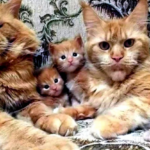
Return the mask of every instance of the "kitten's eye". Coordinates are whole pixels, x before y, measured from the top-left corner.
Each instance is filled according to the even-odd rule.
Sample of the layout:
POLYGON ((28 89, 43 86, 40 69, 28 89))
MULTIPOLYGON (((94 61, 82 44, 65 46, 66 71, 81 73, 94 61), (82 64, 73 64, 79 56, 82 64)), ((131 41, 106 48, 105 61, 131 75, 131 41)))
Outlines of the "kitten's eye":
POLYGON ((0 23, 0 28, 2 28, 4 24, 2 23, 0 23))
POLYGON ((44 89, 49 89, 49 85, 44 85, 44 89))
POLYGON ((133 39, 127 39, 124 43, 124 47, 128 48, 133 46, 135 42, 135 40, 133 39))
POLYGON ((75 52, 73 53, 73 57, 77 57, 78 54, 75 52))
POLYGON ((63 55, 61 57, 62 60, 66 59, 66 57, 67 56, 63 55))
POLYGON ((53 82, 58 83, 58 79, 57 78, 53 80, 55 81, 53 82))
POLYGON ((103 50, 109 50, 110 46, 108 42, 101 42, 100 44, 99 42, 99 47, 103 50))

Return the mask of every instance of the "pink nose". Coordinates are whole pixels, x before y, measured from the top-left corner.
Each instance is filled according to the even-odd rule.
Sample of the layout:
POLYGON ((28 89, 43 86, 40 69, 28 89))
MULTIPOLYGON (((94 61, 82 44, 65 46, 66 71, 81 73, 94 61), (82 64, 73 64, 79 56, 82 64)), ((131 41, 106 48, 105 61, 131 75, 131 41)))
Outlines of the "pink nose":
POLYGON ((120 56, 122 57, 116 56, 115 56, 111 58, 117 62, 118 62, 124 57, 120 56))
POLYGON ((70 57, 68 60, 69 63, 72 63, 73 61, 72 57, 71 59, 70 57))
POLYGON ((51 89, 53 90, 57 90, 57 87, 56 86, 52 86, 51 89))

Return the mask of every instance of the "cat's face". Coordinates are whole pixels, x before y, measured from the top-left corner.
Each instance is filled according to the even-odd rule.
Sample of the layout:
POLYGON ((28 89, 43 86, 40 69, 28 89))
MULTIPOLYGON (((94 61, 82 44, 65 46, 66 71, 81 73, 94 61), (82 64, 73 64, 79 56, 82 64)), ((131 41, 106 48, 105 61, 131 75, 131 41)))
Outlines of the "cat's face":
POLYGON ((36 50, 38 45, 38 42, 35 36, 34 32, 27 27, 22 22, 17 19, 18 17, 18 13, 20 8, 21 2, 21 0, 10 0, 8 3, 4 4, 0 4, 0 64, 11 62, 19 57, 28 51, 32 52, 36 50))
POLYGON ((59 44, 50 44, 50 52, 52 56, 53 60, 57 67, 60 72, 64 72, 69 73, 73 72, 82 66, 84 62, 84 51, 82 43, 82 40, 80 36, 79 36, 72 40, 65 41, 59 44))
POLYGON ((86 45, 87 47, 87 53, 89 61, 100 71, 104 72, 114 81, 121 81, 125 80, 128 75, 139 65, 148 57, 149 50, 148 45, 148 38, 146 34, 147 9, 148 9, 146 0, 145 0, 139 2, 135 9, 131 14, 131 15, 125 18, 121 19, 116 19, 108 21, 105 21, 99 18, 98 16, 90 6, 84 3, 82 3, 84 21, 87 29, 88 40, 86 45))
POLYGON ((49 96, 58 96, 62 93, 64 86, 64 82, 62 78, 60 76, 58 72, 55 68, 51 67, 52 68, 45 68, 40 74, 37 78, 38 80, 38 87, 40 91, 41 96, 42 95, 49 96))

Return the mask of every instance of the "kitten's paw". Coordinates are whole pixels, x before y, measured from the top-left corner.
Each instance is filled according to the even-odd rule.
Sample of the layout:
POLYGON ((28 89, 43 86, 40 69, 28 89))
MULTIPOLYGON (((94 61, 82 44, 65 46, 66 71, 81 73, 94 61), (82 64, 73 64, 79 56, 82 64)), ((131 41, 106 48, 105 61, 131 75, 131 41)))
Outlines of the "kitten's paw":
POLYGON ((143 136, 144 140, 150 142, 150 130, 149 130, 145 132, 143 136))
POLYGON ((83 119, 92 118, 96 115, 96 111, 97 111, 96 109, 90 106, 86 105, 82 105, 78 106, 74 108, 75 107, 60 108, 59 111, 61 113, 68 114, 68 115, 73 117, 74 119, 79 120, 83 119))
POLYGON ((77 130, 77 125, 74 119, 71 117, 65 114, 51 114, 53 115, 45 116, 41 117, 36 123, 36 126, 40 127, 41 129, 53 134, 59 134, 63 136, 69 136, 75 134, 77 130))
POLYGON ((128 128, 127 124, 126 124, 122 122, 118 119, 110 116, 104 115, 102 116, 100 116, 95 119, 92 126, 91 131, 92 135, 97 138, 104 139, 118 138, 117 137, 117 135, 125 134, 128 130, 128 128))

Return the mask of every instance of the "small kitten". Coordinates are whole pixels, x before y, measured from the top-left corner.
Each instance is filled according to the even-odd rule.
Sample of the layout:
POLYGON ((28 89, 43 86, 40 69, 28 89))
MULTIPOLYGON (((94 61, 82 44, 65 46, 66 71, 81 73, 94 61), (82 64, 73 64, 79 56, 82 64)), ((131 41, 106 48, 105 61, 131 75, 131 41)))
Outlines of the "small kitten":
POLYGON ((53 106, 55 108, 59 106, 65 106, 69 105, 68 96, 64 91, 64 82, 60 75, 59 74, 55 67, 51 66, 52 67, 47 67, 43 69, 38 72, 35 73, 37 78, 37 90, 42 97, 43 95, 43 103, 47 105, 48 106, 52 107, 53 106))
POLYGON ((78 93, 74 88, 72 89, 73 85, 74 81, 75 83, 76 77, 80 72, 85 63, 85 58, 84 53, 85 55, 82 39, 80 35, 79 35, 72 40, 63 41, 63 42, 58 44, 54 44, 50 43, 49 48, 51 54, 53 59, 54 63, 61 74, 65 76, 64 78, 66 81, 66 85, 74 99, 73 101, 72 99, 72 105, 78 105, 76 104, 81 102, 81 101, 78 95, 78 93))

